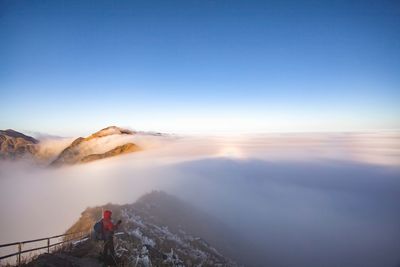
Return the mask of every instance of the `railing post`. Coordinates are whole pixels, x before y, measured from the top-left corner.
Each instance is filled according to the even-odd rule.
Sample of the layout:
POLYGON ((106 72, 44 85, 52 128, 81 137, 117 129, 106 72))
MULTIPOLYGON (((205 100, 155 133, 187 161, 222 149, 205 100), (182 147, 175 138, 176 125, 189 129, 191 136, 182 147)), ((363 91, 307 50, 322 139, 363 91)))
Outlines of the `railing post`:
POLYGON ((22 245, 20 242, 18 245, 18 252, 17 265, 20 266, 21 264, 21 257, 22 245))
POLYGON ((47 241, 47 252, 50 253, 50 238, 48 238, 47 241))

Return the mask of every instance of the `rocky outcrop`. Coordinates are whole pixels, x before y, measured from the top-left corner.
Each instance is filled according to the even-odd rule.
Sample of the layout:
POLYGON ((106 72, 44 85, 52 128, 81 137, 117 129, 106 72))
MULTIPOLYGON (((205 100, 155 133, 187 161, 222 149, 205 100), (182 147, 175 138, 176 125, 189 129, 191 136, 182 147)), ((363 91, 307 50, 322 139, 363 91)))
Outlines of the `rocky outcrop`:
POLYGON ((86 156, 80 160, 80 162, 85 163, 106 158, 112 157, 128 153, 135 152, 140 150, 140 147, 132 143, 128 143, 123 145, 122 145, 115 148, 105 153, 99 154, 93 154, 86 156))
POLYGON ((31 156, 35 154, 37 150, 36 145, 39 141, 32 137, 10 129, 6 130, 0 130, 0 159, 16 159, 28 156, 31 156))

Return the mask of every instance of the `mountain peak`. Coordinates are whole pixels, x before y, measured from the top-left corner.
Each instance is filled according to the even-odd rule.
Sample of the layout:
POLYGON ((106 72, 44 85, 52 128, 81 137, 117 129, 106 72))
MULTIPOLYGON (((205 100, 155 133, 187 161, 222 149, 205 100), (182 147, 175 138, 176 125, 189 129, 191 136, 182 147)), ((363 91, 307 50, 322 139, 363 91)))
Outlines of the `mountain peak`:
POLYGON ((2 135, 15 138, 21 138, 25 140, 34 144, 36 144, 40 142, 34 138, 30 136, 25 135, 20 132, 16 131, 12 129, 7 129, 5 130, 0 130, 0 135, 2 135))
POLYGON ((120 134, 118 135, 126 134, 131 135, 135 134, 135 132, 128 129, 121 128, 116 126, 110 126, 96 132, 87 138, 88 139, 99 137, 103 137, 106 136, 120 134))
MULTIPOLYGON (((136 144, 130 143, 120 144, 105 152, 93 148, 99 147, 98 145, 96 146, 94 142, 101 139, 109 136, 118 135, 133 135, 137 132, 115 126, 109 126, 94 133, 87 137, 80 137, 76 139, 60 153, 58 157, 50 164, 53 166, 60 166, 64 164, 74 164, 79 162, 84 163, 96 160, 133 152, 140 150, 140 149, 136 144)), ((104 147, 101 144, 100 147, 104 147)))

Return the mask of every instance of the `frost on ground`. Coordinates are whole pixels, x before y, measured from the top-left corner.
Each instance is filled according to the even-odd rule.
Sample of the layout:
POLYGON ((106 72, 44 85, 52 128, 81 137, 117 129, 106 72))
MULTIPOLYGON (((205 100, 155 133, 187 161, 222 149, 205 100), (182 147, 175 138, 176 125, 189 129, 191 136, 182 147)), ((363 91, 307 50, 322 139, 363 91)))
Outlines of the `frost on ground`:
MULTIPOLYGON (((114 220, 122 219, 122 223, 114 237, 114 245, 118 260, 126 266, 140 266, 144 267, 159 266, 238 266, 233 260, 219 252, 217 248, 205 241, 196 227, 203 224, 200 218, 204 218, 204 214, 183 203, 178 199, 163 192, 155 191, 144 196, 134 203, 126 205, 116 205, 110 204, 100 207, 88 208, 82 213, 81 217, 67 232, 73 232, 86 231, 90 230, 101 215, 104 209, 112 210, 114 220), (198 216, 192 216, 196 212, 198 216)), ((87 242, 78 242, 75 246, 88 246, 92 256, 98 256, 102 250, 103 241, 88 240, 87 242)))
POLYGON ((135 261, 135 264, 142 264, 139 266, 153 266, 151 254, 162 254, 162 263, 171 266, 214 266, 218 265, 229 266, 235 266, 234 262, 225 258, 213 247, 209 245, 199 237, 193 236, 180 229, 178 232, 174 233, 166 226, 158 225, 148 222, 140 216, 136 214, 134 209, 128 208, 121 209, 122 220, 124 221, 125 232, 128 237, 138 241, 130 243, 137 243, 137 247, 131 249, 131 259, 135 261))

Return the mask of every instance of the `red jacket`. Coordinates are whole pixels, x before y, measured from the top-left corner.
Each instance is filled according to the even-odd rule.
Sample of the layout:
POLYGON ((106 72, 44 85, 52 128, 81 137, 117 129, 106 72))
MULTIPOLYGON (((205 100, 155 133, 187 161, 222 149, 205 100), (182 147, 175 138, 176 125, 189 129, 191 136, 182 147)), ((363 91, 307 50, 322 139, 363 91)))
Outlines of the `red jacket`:
POLYGON ((105 210, 103 214, 103 229, 105 233, 108 232, 112 232, 117 229, 117 227, 118 225, 113 223, 111 219, 112 212, 109 210, 105 210))

